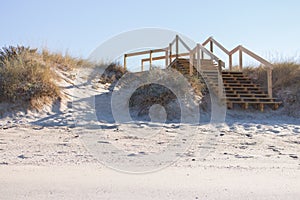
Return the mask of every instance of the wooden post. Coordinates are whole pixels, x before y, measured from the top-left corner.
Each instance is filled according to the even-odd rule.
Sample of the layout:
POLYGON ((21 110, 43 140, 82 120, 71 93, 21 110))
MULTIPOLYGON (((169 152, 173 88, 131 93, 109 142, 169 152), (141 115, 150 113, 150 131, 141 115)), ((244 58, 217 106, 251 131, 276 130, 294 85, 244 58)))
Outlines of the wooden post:
POLYGON ((150 66, 150 71, 152 68, 152 51, 150 49, 150 58, 149 62, 150 66))
POLYGON ((194 60, 192 51, 190 51, 190 58, 189 69, 189 73, 191 77, 193 74, 193 62, 194 60))
POLYGON ((210 50, 213 54, 213 41, 210 41, 210 50))
POLYGON ((242 71, 243 67, 243 60, 242 55, 243 57, 242 52, 242 51, 243 50, 239 49, 239 71, 242 71))
POLYGON ((169 47, 169 62, 171 65, 172 61, 172 45, 170 42, 169 47))
POLYGON ((197 44, 197 59, 196 57, 197 61, 197 69, 199 73, 201 70, 201 64, 200 49, 200 44, 197 44))
POLYGON ((268 68, 267 72, 268 86, 268 94, 271 99, 272 97, 272 69, 270 68, 268 68))
POLYGON ((124 54, 124 70, 128 69, 127 68, 126 64, 126 60, 127 54, 124 54))
POLYGON ((144 63, 142 59, 141 61, 141 70, 143 73, 144 69, 144 63))
POLYGON ((180 36, 176 35, 176 59, 178 59, 179 49, 179 37, 180 36))
POLYGON ((222 60, 219 59, 218 62, 218 69, 221 74, 222 74, 222 60))
POLYGON ((168 50, 166 50, 165 53, 165 68, 167 68, 169 64, 168 61, 169 61, 168 56, 168 50))
POLYGON ((229 55, 229 70, 232 71, 232 55, 229 55))

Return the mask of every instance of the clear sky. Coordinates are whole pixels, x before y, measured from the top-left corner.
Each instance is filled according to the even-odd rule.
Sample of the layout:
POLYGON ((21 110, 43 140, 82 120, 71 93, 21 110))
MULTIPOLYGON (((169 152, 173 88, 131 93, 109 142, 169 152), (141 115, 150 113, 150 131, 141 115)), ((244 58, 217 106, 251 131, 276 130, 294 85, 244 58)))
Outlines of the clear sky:
POLYGON ((86 0, 82 1, 76 0, 0 0, 1 23, 0 40, 0 46, 17 45, 23 45, 35 47, 47 47, 52 51, 67 52, 72 55, 86 58, 96 47, 109 38, 121 32, 144 27, 154 27, 172 29, 186 35, 194 40, 202 43, 207 37, 212 36, 230 50, 240 43, 268 59, 291 57, 299 57, 300 47, 300 0, 294 0, 221 0, 217 1, 209 0, 136 0, 116 0, 98 1, 86 0))

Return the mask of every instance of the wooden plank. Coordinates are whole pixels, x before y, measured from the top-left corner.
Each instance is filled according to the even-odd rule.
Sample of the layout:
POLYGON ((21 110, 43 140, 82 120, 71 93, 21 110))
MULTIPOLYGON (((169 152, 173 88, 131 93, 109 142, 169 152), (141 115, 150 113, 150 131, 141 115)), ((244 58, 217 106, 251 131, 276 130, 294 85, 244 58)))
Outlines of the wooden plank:
MULTIPOLYGON (((165 59, 165 56, 160 56, 156 57, 152 57, 152 61, 160 60, 165 59)), ((182 57, 189 56, 189 53, 183 53, 181 54, 180 54, 177 56, 182 57)), ((141 60, 144 62, 150 61, 150 58, 145 58, 141 60)), ((168 57, 172 58, 176 57, 176 55, 171 55, 168 57)))
POLYGON ((140 55, 149 54, 152 50, 152 53, 154 53, 164 52, 168 49, 164 48, 161 48, 163 49, 159 49, 147 50, 138 52, 130 53, 125 54, 127 58, 128 57, 136 56, 140 55))

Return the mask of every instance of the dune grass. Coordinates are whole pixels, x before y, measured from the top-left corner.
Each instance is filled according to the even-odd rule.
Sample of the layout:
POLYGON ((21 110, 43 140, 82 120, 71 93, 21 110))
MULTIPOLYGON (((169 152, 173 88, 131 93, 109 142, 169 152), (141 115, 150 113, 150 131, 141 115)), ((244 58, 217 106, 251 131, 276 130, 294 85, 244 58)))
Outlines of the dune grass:
MULTIPOLYGON (((283 107, 287 114, 294 116, 300 116, 300 63, 287 61, 275 63, 272 65, 274 66, 272 74, 273 90, 273 96, 277 98, 283 102, 283 107)), ((244 71, 254 82, 259 84, 265 88, 267 88, 267 75, 266 68, 262 66, 257 67, 245 67, 244 71)))
POLYGON ((53 69, 58 68, 62 70, 70 70, 79 66, 85 62, 83 59, 76 59, 69 56, 64 56, 60 54, 52 53, 44 49, 40 54, 37 49, 33 49, 29 47, 19 46, 16 47, 10 46, 8 47, 3 47, 0 51, 0 102, 6 102, 19 104, 27 108, 39 109, 47 103, 51 103, 61 96, 60 89, 57 85, 58 78, 53 69))

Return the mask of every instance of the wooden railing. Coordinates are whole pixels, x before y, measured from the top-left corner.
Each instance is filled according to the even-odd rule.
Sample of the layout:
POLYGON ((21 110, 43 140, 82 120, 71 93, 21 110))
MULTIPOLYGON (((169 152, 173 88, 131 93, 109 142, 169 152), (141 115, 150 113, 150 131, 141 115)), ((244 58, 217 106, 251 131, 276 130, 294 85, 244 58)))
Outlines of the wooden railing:
POLYGON ((240 45, 233 49, 234 50, 229 51, 217 41, 211 37, 210 37, 201 45, 206 46, 208 43, 210 47, 209 49, 212 54, 214 51, 214 45, 224 52, 228 56, 229 60, 229 70, 232 71, 233 69, 232 58, 234 54, 238 52, 239 54, 239 68, 238 68, 241 72, 243 69, 243 53, 244 53, 253 58, 265 66, 267 70, 267 77, 268 87, 267 85, 268 94, 271 98, 272 96, 272 75, 273 65, 269 62, 256 54, 248 49, 240 45))
MULTIPOLYGON (((214 46, 218 47, 221 50, 228 56, 229 62, 229 70, 233 70, 233 64, 232 59, 234 54, 238 52, 239 54, 239 66, 238 70, 242 71, 243 67, 243 53, 248 55, 256 60, 262 64, 267 68, 268 91, 268 95, 272 98, 272 73, 273 65, 269 62, 248 49, 240 45, 233 49, 234 50, 229 51, 217 41, 211 37, 206 40, 202 45, 198 43, 192 50, 177 34, 174 39, 169 45, 168 47, 163 48, 137 52, 133 53, 129 53, 124 55, 124 68, 126 69, 127 65, 126 60, 128 57, 149 54, 149 58, 145 58, 141 60, 141 71, 145 70, 144 69, 144 62, 149 62, 150 70, 152 69, 152 65, 153 61, 160 60, 165 60, 165 66, 167 67, 172 62, 174 58, 178 59, 180 57, 189 57, 190 65, 189 72, 192 76, 195 65, 198 71, 201 71, 201 60, 205 58, 205 54, 207 56, 216 63, 217 63, 219 71, 221 72, 222 68, 225 67, 225 63, 214 54, 214 46), (179 46, 180 42, 187 52, 179 53, 179 46), (153 57, 153 53, 165 53, 165 56, 159 56, 153 57), (209 50, 205 47, 208 43, 210 46, 209 50), (175 54, 173 51, 174 48, 175 54)), ((221 88, 219 91, 221 92, 221 88)), ((221 77, 218 78, 221 79, 221 77)))
MULTIPOLYGON (((189 75, 193 75, 194 66, 198 70, 196 71, 201 72, 201 60, 204 59, 205 55, 215 62, 218 66, 219 72, 221 72, 223 66, 224 68, 226 64, 210 51, 200 44, 196 44, 196 47, 192 49, 177 35, 174 39, 169 45, 168 47, 164 48, 144 51, 129 53, 124 55, 124 68, 127 69, 127 58, 133 56, 145 55, 149 54, 149 58, 141 59, 141 71, 145 70, 144 69, 144 62, 149 62, 149 68, 151 71, 153 61, 160 60, 164 60, 167 68, 171 62, 172 63, 174 58, 178 59, 180 57, 189 57, 189 64, 190 62, 189 71, 189 75), (186 52, 182 53, 179 52, 179 46, 180 44, 184 47, 186 52), (163 52, 166 54, 163 56, 152 57, 154 53, 161 53, 163 52), (175 53, 172 51, 175 50, 175 53)), ((219 96, 223 98, 223 89, 222 78, 221 73, 218 73, 218 86, 219 96)))

